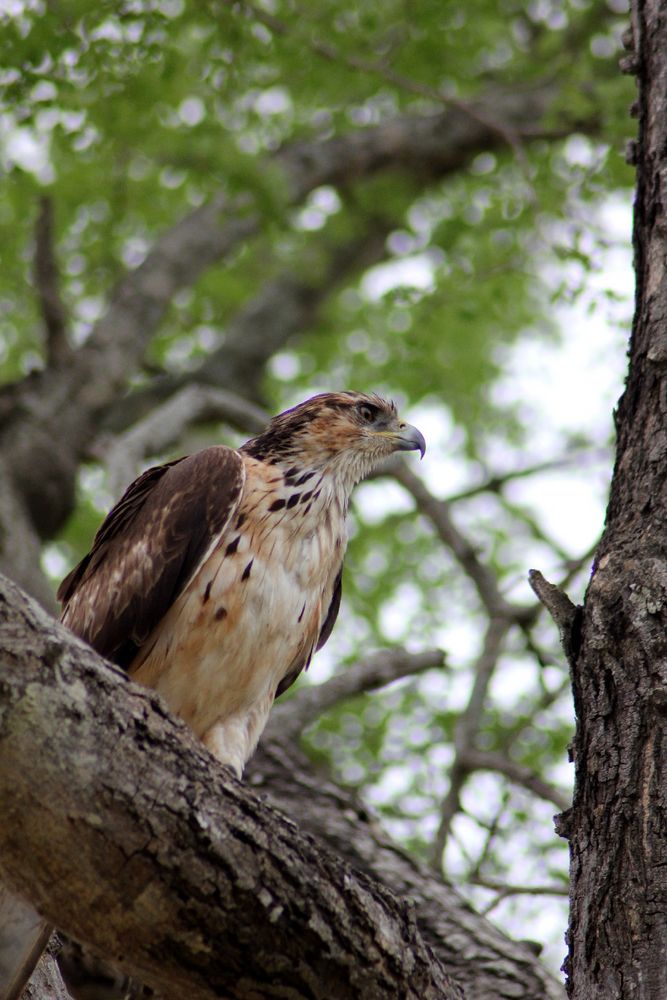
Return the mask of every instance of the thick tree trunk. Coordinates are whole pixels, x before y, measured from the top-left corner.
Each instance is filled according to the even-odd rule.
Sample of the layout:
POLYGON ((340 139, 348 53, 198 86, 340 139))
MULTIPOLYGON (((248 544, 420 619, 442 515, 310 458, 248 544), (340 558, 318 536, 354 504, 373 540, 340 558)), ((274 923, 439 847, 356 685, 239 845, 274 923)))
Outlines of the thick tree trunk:
MULTIPOLYGON (((443 964, 464 987, 469 1000, 558 998, 561 990, 528 948, 507 938, 471 910, 454 892, 389 842, 351 796, 309 771, 299 753, 277 743, 258 759, 245 787, 224 774, 184 727, 165 717, 158 698, 135 687, 0 578, 0 813, 0 870, 11 885, 33 901, 41 913, 142 979, 166 991, 169 997, 247 996, 251 986, 262 996, 277 995, 287 983, 293 996, 460 997, 443 971, 443 964), (257 798, 256 790, 268 791, 273 801, 298 819, 315 840, 257 798), (402 903, 379 881, 410 901, 402 903)), ((33 982, 31 1000, 44 1000, 53 994, 33 982)))
POLYGON ((24 625, 24 644, 5 654, 0 722, 0 858, 8 885, 32 899, 41 913, 69 933, 108 954, 145 982, 174 999, 280 995, 313 998, 390 998, 454 1000, 462 997, 418 932, 413 909, 318 846, 215 763, 187 729, 167 716, 159 699, 131 684, 122 672, 98 660, 84 644, 71 642, 62 626, 50 625, 25 604, 22 615, 5 619, 8 631, 24 625))
POLYGON ((640 126, 635 231, 637 297, 628 382, 617 413, 618 451, 606 526, 585 603, 578 656, 574 657, 573 674, 577 727, 574 749, 576 788, 573 809, 563 825, 570 840, 572 888, 568 968, 570 996, 579 1000, 663 1000, 667 995, 667 719, 667 316, 665 181, 667 174, 667 18, 662 0, 635 0, 633 15, 634 53, 629 54, 625 68, 638 73, 640 126))

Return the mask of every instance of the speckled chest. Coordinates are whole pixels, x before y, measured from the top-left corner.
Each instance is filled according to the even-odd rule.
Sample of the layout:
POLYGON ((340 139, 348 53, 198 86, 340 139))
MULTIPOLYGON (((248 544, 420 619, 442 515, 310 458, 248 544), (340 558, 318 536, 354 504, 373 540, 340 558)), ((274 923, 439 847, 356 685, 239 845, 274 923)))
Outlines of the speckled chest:
POLYGON ((244 494, 224 534, 164 619, 158 640, 136 675, 162 692, 170 703, 198 732, 273 692, 285 675, 309 663, 328 610, 346 546, 345 510, 324 477, 315 473, 287 474, 268 471, 249 460, 244 494))

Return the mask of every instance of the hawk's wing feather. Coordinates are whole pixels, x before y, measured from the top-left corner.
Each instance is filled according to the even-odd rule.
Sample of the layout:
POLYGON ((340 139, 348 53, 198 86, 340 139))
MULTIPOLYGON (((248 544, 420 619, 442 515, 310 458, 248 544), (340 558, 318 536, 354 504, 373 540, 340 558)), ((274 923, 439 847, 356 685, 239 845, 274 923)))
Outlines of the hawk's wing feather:
POLYGON ((323 623, 315 650, 316 651, 322 648, 329 638, 336 622, 340 607, 342 592, 342 575, 343 571, 341 567, 334 584, 331 601, 326 617, 323 623))
MULTIPOLYGON (((322 648, 330 636, 336 621, 340 607, 342 592, 342 566, 335 580, 328 612, 321 628, 317 643, 313 652, 322 648)), ((302 671, 308 664, 310 657, 304 658, 280 681, 276 691, 276 698, 293 685, 302 671)))
POLYGON ((82 581, 89 578, 104 556, 108 554, 108 548, 104 544, 111 542, 114 537, 120 535, 132 521, 155 485, 171 467, 184 460, 181 458, 169 463, 150 468, 143 473, 129 485, 119 500, 109 512, 96 534, 90 551, 70 572, 62 581, 57 592, 57 599, 65 605, 77 590, 82 581))
POLYGON ((104 656, 126 668, 147 638, 212 549, 238 508, 245 477, 243 461, 238 452, 223 446, 214 446, 182 459, 148 470, 132 483, 109 514, 95 537, 91 551, 65 579, 59 588, 58 598, 65 604, 62 621, 104 656))

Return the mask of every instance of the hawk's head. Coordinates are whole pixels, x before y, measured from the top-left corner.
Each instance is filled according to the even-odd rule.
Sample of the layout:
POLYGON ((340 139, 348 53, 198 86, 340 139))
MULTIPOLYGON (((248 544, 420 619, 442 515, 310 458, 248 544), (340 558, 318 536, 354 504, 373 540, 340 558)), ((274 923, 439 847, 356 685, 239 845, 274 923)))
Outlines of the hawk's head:
POLYGON ((317 395, 273 418, 263 433, 245 444, 241 450, 260 460, 274 464, 294 464, 301 468, 326 469, 342 478, 351 486, 370 472, 385 458, 397 450, 419 450, 423 457, 425 449, 424 438, 417 428, 400 420, 394 403, 377 395, 346 391, 317 395))

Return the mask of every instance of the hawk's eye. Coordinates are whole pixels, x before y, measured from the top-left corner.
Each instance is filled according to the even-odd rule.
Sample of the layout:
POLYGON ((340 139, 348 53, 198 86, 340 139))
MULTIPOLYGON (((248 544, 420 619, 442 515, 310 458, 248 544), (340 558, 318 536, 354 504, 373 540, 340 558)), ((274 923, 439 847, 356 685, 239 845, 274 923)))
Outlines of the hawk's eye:
POLYGON ((375 420, 377 413, 376 408, 364 403, 358 405, 357 409, 361 418, 364 422, 371 423, 375 420))

